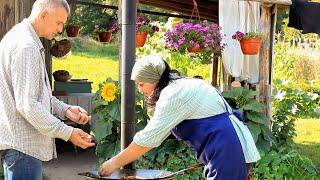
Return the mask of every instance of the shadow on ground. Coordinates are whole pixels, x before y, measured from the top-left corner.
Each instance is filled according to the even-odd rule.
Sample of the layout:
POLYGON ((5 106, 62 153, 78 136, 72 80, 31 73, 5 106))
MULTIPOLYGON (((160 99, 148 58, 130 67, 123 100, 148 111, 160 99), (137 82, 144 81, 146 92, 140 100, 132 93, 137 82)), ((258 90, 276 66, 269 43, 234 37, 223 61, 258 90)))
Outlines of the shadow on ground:
POLYGON ((58 158, 47 162, 43 163, 44 180, 77 180, 86 179, 76 174, 80 172, 90 171, 95 169, 95 164, 97 161, 97 157, 95 154, 95 149, 91 148, 86 150, 81 150, 79 147, 75 150, 73 145, 71 143, 67 143, 59 140, 56 142, 58 154, 58 158))

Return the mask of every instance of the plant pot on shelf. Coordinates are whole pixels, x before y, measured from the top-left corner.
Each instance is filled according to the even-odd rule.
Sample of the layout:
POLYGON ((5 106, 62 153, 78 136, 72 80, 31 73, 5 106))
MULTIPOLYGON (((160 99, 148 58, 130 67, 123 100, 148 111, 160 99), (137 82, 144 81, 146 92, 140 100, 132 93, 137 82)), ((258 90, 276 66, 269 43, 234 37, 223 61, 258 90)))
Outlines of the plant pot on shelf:
POLYGON ((243 54, 248 55, 254 55, 258 54, 259 51, 261 46, 261 39, 257 38, 252 38, 254 39, 248 39, 244 40, 244 39, 240 41, 240 43, 243 54))
POLYGON ((66 32, 68 37, 77 37, 79 35, 80 27, 79 26, 75 26, 71 25, 73 26, 67 26, 66 28, 66 32))
POLYGON ((201 47, 189 47, 187 48, 188 52, 193 53, 197 53, 202 51, 204 49, 201 47))
POLYGON ((137 32, 136 35, 136 47, 143 47, 146 41, 146 40, 148 33, 146 32, 137 32))
POLYGON ((99 35, 99 41, 102 42, 109 43, 111 41, 112 37, 112 32, 104 31, 106 32, 99 32, 98 37, 99 35))

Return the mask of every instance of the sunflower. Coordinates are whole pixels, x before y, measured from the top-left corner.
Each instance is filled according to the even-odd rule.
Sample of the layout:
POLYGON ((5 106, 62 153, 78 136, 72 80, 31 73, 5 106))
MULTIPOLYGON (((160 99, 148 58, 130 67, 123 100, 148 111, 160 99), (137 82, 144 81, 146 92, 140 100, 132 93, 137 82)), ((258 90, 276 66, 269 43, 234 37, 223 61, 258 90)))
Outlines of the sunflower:
POLYGON ((101 95, 105 101, 111 102, 112 101, 116 98, 115 93, 116 95, 116 85, 113 83, 105 83, 103 86, 101 95))

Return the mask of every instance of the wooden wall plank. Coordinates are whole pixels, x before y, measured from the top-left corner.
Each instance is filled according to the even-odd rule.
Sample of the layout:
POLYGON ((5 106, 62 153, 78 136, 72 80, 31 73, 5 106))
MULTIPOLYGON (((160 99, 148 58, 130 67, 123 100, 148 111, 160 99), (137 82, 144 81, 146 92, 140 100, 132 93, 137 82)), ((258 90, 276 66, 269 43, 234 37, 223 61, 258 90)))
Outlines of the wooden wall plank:
POLYGON ((15 1, 9 0, 0 0, 0 39, 2 39, 5 34, 16 24, 15 19, 15 1))

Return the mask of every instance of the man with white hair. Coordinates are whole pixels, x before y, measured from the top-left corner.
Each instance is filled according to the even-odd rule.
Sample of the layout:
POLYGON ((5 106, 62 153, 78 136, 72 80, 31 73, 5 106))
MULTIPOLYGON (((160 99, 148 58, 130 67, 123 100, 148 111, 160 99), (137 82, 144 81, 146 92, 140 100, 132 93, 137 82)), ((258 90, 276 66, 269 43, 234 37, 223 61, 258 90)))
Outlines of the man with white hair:
POLYGON ((70 13, 70 8, 66 0, 36 0, 32 9, 31 15, 20 23, 14 26, 3 38, 0 43, 0 154, 6 180, 16 179, 19 180, 35 180, 42 179, 42 161, 48 161, 56 157, 56 151, 54 138, 59 138, 72 143, 82 148, 87 148, 95 145, 91 142, 92 137, 82 130, 68 126, 52 114, 63 118, 67 118, 79 124, 87 124, 90 118, 85 110, 80 107, 68 105, 60 101, 52 95, 50 83, 45 67, 44 48, 39 38, 42 37, 50 40, 63 30, 63 27, 70 13))

